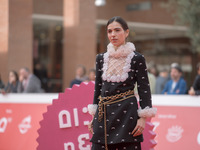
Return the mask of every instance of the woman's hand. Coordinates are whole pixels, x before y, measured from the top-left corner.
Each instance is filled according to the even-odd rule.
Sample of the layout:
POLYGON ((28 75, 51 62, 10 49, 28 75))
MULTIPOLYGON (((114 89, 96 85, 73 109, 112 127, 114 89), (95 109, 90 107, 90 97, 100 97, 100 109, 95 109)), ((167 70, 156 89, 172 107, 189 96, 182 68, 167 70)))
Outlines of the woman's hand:
POLYGON ((194 96, 195 94, 194 88, 192 87, 191 87, 188 93, 190 94, 188 95, 194 96))
POLYGON ((134 137, 137 136, 141 135, 145 127, 146 119, 147 118, 139 118, 137 121, 137 122, 136 126, 132 132, 132 133, 134 137))
POLYGON ((93 120, 88 124, 88 128, 89 132, 93 134, 93 120))

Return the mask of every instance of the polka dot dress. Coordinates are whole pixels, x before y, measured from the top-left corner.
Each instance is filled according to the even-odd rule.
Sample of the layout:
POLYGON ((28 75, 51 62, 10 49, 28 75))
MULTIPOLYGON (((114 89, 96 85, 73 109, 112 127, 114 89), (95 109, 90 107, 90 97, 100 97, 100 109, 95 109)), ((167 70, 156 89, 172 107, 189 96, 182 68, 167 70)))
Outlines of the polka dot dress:
MULTIPOLYGON (((108 53, 98 54, 96 58, 96 75, 95 86, 94 99, 93 103, 98 105, 99 101, 99 96, 105 97, 118 94, 123 93, 129 90, 133 90, 137 82, 137 87, 140 100, 139 102, 142 109, 146 107, 152 108, 151 100, 151 96, 148 78, 146 65, 144 57, 139 53, 135 51, 131 51, 126 57, 119 58, 121 63, 117 64, 116 58, 112 59, 108 53), (121 74, 120 75, 119 79, 117 73, 121 74), (116 67, 122 67, 120 69, 116 67), (120 77, 124 75, 121 79, 120 77), (109 66, 111 67, 109 70, 109 66)), ((111 145, 127 143, 137 143, 143 141, 143 136, 141 135, 133 138, 132 132, 137 123, 137 119, 139 118, 137 110, 138 110, 138 103, 136 97, 133 96, 123 101, 112 104, 106 105, 106 122, 106 126, 103 118, 99 123, 98 118, 98 108, 95 114, 93 122, 93 136, 91 142, 98 144, 105 144, 105 135, 107 140, 108 145, 111 145), (104 134, 106 129, 107 136, 104 134)), ((123 148, 126 149, 126 147, 123 148)))

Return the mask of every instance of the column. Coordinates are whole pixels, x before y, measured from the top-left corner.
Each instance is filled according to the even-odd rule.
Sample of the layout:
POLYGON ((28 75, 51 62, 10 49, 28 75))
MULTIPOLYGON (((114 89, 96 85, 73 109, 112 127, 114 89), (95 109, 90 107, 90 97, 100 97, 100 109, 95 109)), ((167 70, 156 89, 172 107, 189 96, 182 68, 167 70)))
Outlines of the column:
POLYGON ((94 4, 94 0, 64 0, 64 39, 63 60, 63 90, 68 87, 69 87, 70 82, 74 77, 75 79, 75 72, 77 65, 81 64, 85 66, 88 71, 90 68, 94 68, 95 64, 96 48, 96 22, 95 24, 96 18, 96 8, 94 4))
POLYGON ((7 82, 8 78, 8 73, 10 70, 14 70, 18 71, 21 67, 28 67, 31 71, 32 69, 32 36, 32 4, 32 0, 14 0, 10 1, 6 0, 1 0, 0 3, 0 7, 2 7, 2 9, 0 8, 1 21, 0 22, 0 31, 4 36, 0 36, 0 42, 2 49, 0 49, 1 56, 4 60, 0 59, 0 71, 2 75, 3 80, 7 82))
POLYGON ((8 70, 7 72, 7 62, 8 46, 8 17, 9 13, 8 11, 9 9, 8 2, 9 4, 8 0, 1 0, 0 3, 0 33, 1 37, 0 35, 0 72, 1 78, 5 83, 5 79, 6 80, 8 75, 7 74, 8 70))

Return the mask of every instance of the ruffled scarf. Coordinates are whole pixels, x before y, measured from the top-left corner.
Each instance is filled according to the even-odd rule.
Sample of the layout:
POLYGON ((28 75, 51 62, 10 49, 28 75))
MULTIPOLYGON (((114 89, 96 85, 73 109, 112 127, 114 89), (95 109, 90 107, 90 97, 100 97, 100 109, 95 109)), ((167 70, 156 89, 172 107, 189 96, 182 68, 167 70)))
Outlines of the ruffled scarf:
POLYGON ((103 73, 102 78, 103 80, 107 80, 109 82, 124 82, 128 77, 128 72, 130 71, 131 65, 131 61, 134 55, 135 47, 133 43, 132 43, 129 42, 123 45, 122 45, 115 50, 114 45, 110 43, 107 47, 107 51, 104 55, 104 60, 103 69, 102 67, 103 73), (113 74, 107 73, 109 65, 112 61, 111 62, 109 61, 114 59, 124 60, 122 61, 118 61, 120 62, 116 64, 112 63, 111 66, 118 70, 118 71, 117 75, 116 73, 113 74), (124 66, 120 68, 116 68, 121 64, 119 63, 123 63, 124 66))
POLYGON ((132 52, 136 50, 135 47, 135 45, 133 43, 129 42, 127 42, 127 43, 118 47, 116 51, 112 43, 109 43, 107 47, 107 51, 109 55, 110 56, 116 58, 122 57, 126 57, 132 52))

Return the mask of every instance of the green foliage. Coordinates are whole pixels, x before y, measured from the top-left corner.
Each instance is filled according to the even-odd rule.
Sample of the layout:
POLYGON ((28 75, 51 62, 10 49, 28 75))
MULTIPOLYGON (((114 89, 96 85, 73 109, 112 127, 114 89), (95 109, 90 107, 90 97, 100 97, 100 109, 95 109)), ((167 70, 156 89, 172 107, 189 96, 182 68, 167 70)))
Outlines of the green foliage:
POLYGON ((184 25, 188 26, 188 30, 187 33, 191 41, 193 48, 192 47, 193 52, 199 52, 200 54, 200 0, 169 0, 169 6, 175 10, 175 16, 178 22, 184 25))

